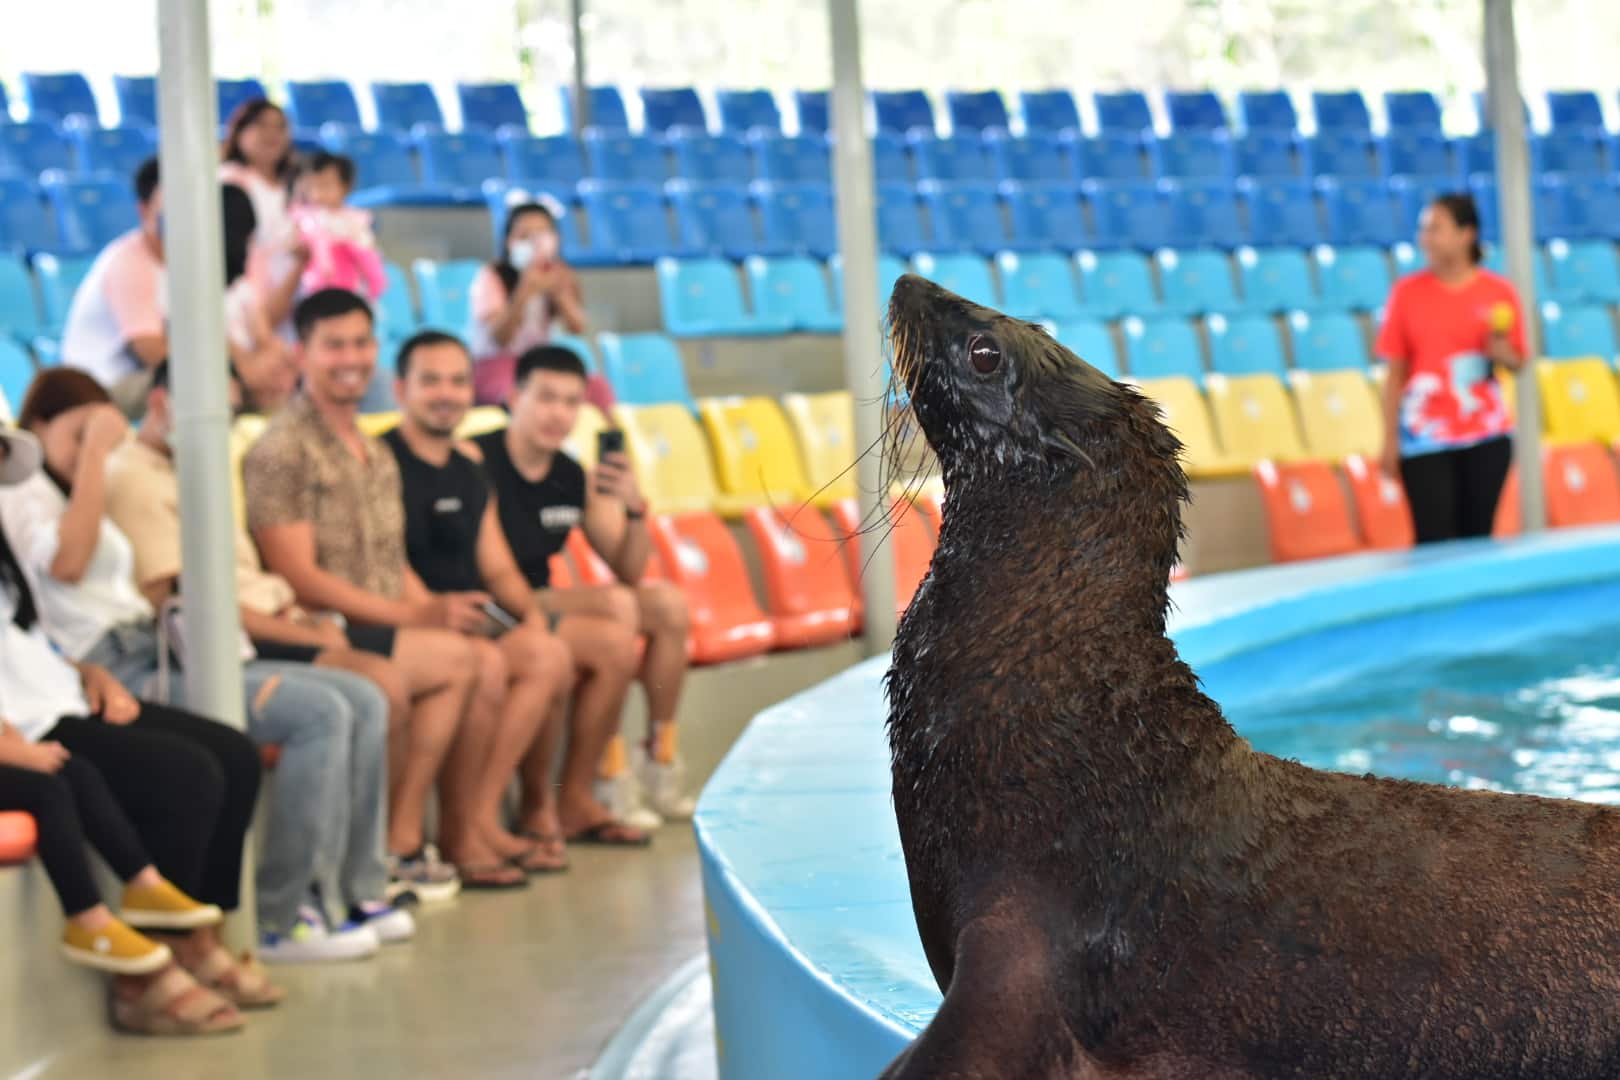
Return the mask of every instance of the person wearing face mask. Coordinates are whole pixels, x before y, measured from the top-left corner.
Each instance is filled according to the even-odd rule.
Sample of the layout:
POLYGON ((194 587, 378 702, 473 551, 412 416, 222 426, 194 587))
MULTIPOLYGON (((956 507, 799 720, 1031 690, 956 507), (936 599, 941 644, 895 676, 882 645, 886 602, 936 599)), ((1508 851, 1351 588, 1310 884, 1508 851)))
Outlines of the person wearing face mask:
POLYGON ((540 202, 524 202, 508 209, 502 251, 495 261, 486 265, 474 280, 469 290, 472 324, 468 332, 474 361, 475 396, 478 404, 503 404, 513 387, 516 358, 525 351, 550 341, 554 321, 560 321, 570 334, 585 333, 587 324, 577 277, 560 255, 560 237, 554 212, 540 202))

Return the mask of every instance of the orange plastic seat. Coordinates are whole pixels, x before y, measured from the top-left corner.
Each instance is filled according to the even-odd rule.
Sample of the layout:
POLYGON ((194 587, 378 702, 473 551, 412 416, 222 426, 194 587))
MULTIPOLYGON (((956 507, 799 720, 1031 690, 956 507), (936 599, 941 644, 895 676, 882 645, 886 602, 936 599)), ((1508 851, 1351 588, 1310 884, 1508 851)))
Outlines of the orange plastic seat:
POLYGON ((1361 548, 1353 530, 1348 507, 1337 477, 1327 464, 1314 461, 1282 463, 1262 460, 1254 469, 1261 489, 1273 559, 1280 563, 1348 554, 1361 548))
MULTIPOLYGON (((568 535, 564 548, 577 573, 579 583, 586 586, 609 586, 618 584, 618 578, 612 569, 591 545, 581 529, 575 528, 568 535)), ((667 579, 659 553, 656 548, 650 553, 641 581, 658 581, 667 579)))
POLYGON ((0 865, 24 862, 34 856, 37 837, 37 830, 35 821, 31 814, 21 811, 0 811, 0 865))
POLYGON ((549 588, 556 589, 565 589, 573 587, 579 583, 563 551, 551 556, 549 563, 549 588))
MULTIPOLYGON (((895 594, 897 615, 903 615, 929 568, 935 547, 934 537, 925 523, 923 515, 916 507, 895 499, 892 504, 893 528, 881 520, 868 526, 888 533, 888 542, 895 558, 895 594)), ((843 545, 849 576, 855 584, 854 595, 857 611, 861 609, 862 556, 858 534, 862 527, 857 499, 843 499, 832 506, 833 521, 846 540, 843 545)))
POLYGON ((1499 539, 1517 536, 1522 532, 1522 509, 1518 478, 1517 465, 1512 465, 1509 470, 1500 495, 1494 519, 1492 537, 1499 539))
POLYGON ((1620 522, 1620 478, 1608 449, 1597 443, 1581 443, 1561 446, 1548 446, 1544 453, 1544 482, 1548 524, 1554 528, 1620 522))
POLYGON ((1356 509, 1361 539, 1365 546, 1375 549, 1402 549, 1411 547, 1415 542, 1415 531, 1409 505, 1400 480, 1385 475, 1378 464, 1354 453, 1345 460, 1345 467, 1356 509))
POLYGON ((775 625, 759 610, 742 556, 727 526, 713 513, 694 512, 672 517, 657 515, 648 519, 654 545, 668 578, 681 587, 689 605, 689 652, 694 664, 720 663, 766 653, 777 644, 775 625))
POLYGON ((776 625, 779 648, 800 648, 828 644, 851 637, 858 624, 854 589, 840 550, 843 537, 815 507, 807 506, 782 510, 761 506, 746 512, 744 519, 763 564, 767 609, 776 625))
POLYGON ((936 537, 941 535, 943 524, 943 506, 944 498, 943 491, 937 490, 926 490, 917 497, 916 505, 927 519, 932 527, 936 537))

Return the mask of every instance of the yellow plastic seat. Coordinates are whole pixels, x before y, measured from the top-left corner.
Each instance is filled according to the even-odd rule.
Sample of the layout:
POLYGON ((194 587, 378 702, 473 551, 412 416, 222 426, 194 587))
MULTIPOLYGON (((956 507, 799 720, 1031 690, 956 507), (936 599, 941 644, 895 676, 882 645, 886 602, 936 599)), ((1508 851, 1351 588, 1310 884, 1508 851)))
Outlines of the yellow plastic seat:
POLYGON ((1539 362, 1535 371, 1549 438, 1560 442, 1593 441, 1609 443, 1620 437, 1620 392, 1614 369, 1599 357, 1539 362))
POLYGON ((394 428, 400 423, 401 417, 399 411, 386 412, 360 415, 357 419, 358 426, 367 435, 373 437, 379 437, 394 428))
POLYGON ((1337 463, 1354 454, 1376 458, 1382 449, 1383 424, 1380 406, 1371 382, 1363 372, 1351 370, 1316 372, 1296 369, 1290 375, 1306 447, 1314 457, 1337 463))
POLYGON ((470 410, 456 429, 456 437, 463 440, 472 439, 484 434, 506 427, 509 419, 507 412, 498 406, 479 406, 470 410))
POLYGON ((1142 393, 1160 406, 1164 423, 1173 431, 1183 444, 1183 464, 1189 475, 1196 477, 1214 477, 1246 475, 1250 466, 1228 456, 1217 439, 1205 398, 1191 379, 1181 376, 1139 380, 1137 384, 1142 393))
POLYGON ((574 430, 564 444, 564 450, 588 470, 596 464, 598 456, 598 435, 612 426, 598 408, 587 403, 580 409, 574 430))
POLYGON ((767 397, 722 397, 699 401, 699 413, 712 449, 721 490, 736 499, 750 500, 754 505, 776 505, 804 502, 814 490, 810 487, 788 422, 777 402, 767 397))
POLYGON ((854 445, 854 419, 852 395, 847 390, 816 394, 787 394, 782 397, 782 407, 794 431, 810 488, 819 492, 814 501, 822 507, 856 496, 856 471, 854 467, 859 448, 854 445))
POLYGON ((620 404, 613 409, 613 421, 625 431, 626 445, 640 488, 656 514, 678 514, 710 510, 735 518, 754 503, 731 499, 720 495, 709 450, 700 426, 684 404, 668 403, 636 406, 620 404))
POLYGON ((256 414, 244 414, 235 419, 229 432, 228 441, 232 487, 232 509, 238 526, 246 528, 245 499, 243 477, 243 463, 245 456, 265 431, 269 422, 267 417, 256 414))
POLYGON ((1307 457, 1293 406, 1282 383, 1276 376, 1268 374, 1226 376, 1208 375, 1205 384, 1220 443, 1231 457, 1252 466, 1262 460, 1297 461, 1307 457))

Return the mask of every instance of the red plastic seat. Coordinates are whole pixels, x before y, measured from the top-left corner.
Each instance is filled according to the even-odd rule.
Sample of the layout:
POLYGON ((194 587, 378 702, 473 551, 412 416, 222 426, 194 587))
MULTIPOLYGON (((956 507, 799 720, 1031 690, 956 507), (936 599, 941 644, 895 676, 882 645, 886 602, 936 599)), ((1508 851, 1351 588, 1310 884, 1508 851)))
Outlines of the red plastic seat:
POLYGON ((573 587, 580 583, 573 571, 564 552, 558 552, 549 559, 549 580, 548 587, 554 589, 565 589, 573 587))
POLYGON ((775 625, 759 610, 742 556, 727 526, 713 513, 697 512, 672 517, 654 516, 648 519, 654 545, 669 579, 680 587, 689 605, 690 644, 689 652, 694 663, 719 663, 762 654, 777 645, 775 625))
POLYGON ((1362 541, 1369 548, 1390 550, 1410 548, 1415 542, 1415 532, 1409 505, 1400 480, 1386 476, 1378 464, 1353 453, 1345 461, 1345 468, 1355 505, 1362 541))
MULTIPOLYGON (((869 527, 888 532, 888 541, 895 559, 895 594, 897 615, 903 615, 927 572, 934 552, 935 540, 920 511, 903 500, 892 501, 893 527, 881 520, 869 527)), ((857 612, 861 611, 862 601, 859 585, 862 575, 862 558, 858 533, 862 528, 857 500, 843 499, 833 503, 832 514, 839 531, 846 539, 843 546, 848 573, 855 584, 854 598, 857 612)))
POLYGON ((1510 467, 1500 495, 1494 519, 1492 536, 1499 539, 1517 536, 1522 532, 1522 509, 1518 478, 1517 465, 1510 467))
POLYGON ((1342 555, 1359 550, 1361 546, 1353 531, 1348 506, 1338 480, 1330 466, 1322 462, 1301 462, 1281 463, 1262 461, 1254 468, 1261 490, 1273 559, 1278 563, 1342 555))
POLYGON ((1608 449, 1596 442, 1547 447, 1544 453, 1544 482, 1548 524, 1554 528, 1620 522, 1620 478, 1608 449))
POLYGON ((29 814, 21 811, 0 811, 0 865, 20 863, 28 860, 34 855, 37 838, 36 820, 29 814))
MULTIPOLYGON (((590 544, 581 529, 575 528, 567 537, 565 551, 578 572, 579 584, 587 586, 605 586, 617 584, 618 580, 612 569, 590 544)), ((641 581, 660 581, 669 579, 656 546, 650 554, 641 581)))
POLYGON ((936 490, 930 490, 920 494, 916 501, 916 505, 928 520, 937 538, 941 533, 943 522, 943 494, 936 490))
POLYGON ((768 611, 776 627, 779 648, 798 648, 822 645, 850 638, 858 624, 854 590, 840 550, 843 537, 814 506, 783 511, 768 507, 757 507, 745 513, 745 521, 762 561, 768 611))

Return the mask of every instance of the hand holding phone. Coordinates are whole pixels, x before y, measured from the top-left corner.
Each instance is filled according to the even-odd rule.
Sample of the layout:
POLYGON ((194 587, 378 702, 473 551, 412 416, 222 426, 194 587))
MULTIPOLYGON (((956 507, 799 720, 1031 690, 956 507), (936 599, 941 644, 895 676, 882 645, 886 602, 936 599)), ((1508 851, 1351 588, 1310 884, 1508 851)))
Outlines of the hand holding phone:
POLYGON ((490 637, 498 637, 507 632, 516 629, 520 622, 497 603, 492 600, 481 605, 481 610, 488 619, 491 625, 490 637))

